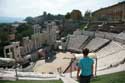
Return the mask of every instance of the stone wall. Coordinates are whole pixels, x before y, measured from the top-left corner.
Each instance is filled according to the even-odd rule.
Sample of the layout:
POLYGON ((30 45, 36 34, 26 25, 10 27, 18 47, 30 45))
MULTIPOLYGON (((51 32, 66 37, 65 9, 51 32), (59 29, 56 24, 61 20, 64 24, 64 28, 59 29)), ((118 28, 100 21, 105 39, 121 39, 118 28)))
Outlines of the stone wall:
POLYGON ((122 2, 117 4, 104 8, 98 10, 94 12, 93 11, 93 16, 95 19, 96 20, 99 18, 104 18, 105 20, 105 18, 109 20, 110 21, 124 21, 125 23, 125 1, 122 2))
POLYGON ((8 45, 4 47, 4 57, 7 58, 11 58, 16 59, 17 62, 20 62, 22 59, 22 57, 20 53, 20 45, 19 47, 20 42, 12 42, 11 45, 8 45))

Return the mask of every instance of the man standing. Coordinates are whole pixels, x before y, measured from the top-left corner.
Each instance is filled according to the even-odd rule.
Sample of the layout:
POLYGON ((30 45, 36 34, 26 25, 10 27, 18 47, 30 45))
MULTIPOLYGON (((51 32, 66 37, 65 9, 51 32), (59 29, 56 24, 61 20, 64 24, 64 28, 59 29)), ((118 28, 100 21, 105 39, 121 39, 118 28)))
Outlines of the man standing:
POLYGON ((83 51, 83 58, 80 59, 78 65, 77 75, 77 79, 78 79, 80 83, 90 83, 90 80, 93 75, 93 66, 94 62, 93 59, 92 59, 88 57, 89 51, 89 50, 90 49, 87 48, 83 49, 82 53, 83 51), (81 69, 81 74, 79 74, 80 72, 81 69))

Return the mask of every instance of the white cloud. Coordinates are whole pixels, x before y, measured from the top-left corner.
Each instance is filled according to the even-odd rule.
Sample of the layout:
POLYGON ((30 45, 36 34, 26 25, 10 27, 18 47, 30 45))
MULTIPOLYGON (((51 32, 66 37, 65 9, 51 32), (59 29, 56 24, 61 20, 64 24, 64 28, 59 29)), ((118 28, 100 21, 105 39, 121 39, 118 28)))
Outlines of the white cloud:
POLYGON ((0 0, 0 16, 14 16, 18 17, 35 16, 40 15, 45 11, 49 12, 53 14, 59 14, 57 13, 64 14, 67 12, 69 12, 73 10, 74 9, 78 9, 82 11, 84 13, 87 9, 94 10, 99 9, 101 7, 107 6, 115 3, 119 1, 120 0, 109 0, 111 1, 107 0, 0 0))

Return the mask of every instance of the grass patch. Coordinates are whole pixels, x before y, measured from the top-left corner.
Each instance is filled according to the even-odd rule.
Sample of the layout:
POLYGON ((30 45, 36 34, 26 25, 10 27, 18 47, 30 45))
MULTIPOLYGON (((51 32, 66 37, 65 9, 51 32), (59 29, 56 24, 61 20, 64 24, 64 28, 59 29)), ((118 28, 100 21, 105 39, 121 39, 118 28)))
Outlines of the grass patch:
POLYGON ((98 77, 94 79, 93 79, 91 83, 125 83, 125 71, 121 72, 115 73, 112 74, 104 75, 98 77))
POLYGON ((49 80, 45 81, 47 80, 43 81, 30 81, 32 80, 28 81, 23 80, 13 81, 1 81, 0 79, 0 83, 64 83, 60 80, 54 80, 48 81, 49 80))

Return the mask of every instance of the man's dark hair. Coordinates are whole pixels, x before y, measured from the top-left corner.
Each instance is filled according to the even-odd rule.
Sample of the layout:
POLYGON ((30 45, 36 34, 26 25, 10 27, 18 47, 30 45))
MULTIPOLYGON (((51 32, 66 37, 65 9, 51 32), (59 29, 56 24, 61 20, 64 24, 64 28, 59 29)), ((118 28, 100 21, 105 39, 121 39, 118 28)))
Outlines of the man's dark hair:
POLYGON ((85 56, 87 56, 89 52, 89 49, 88 48, 84 48, 82 51, 85 56))

